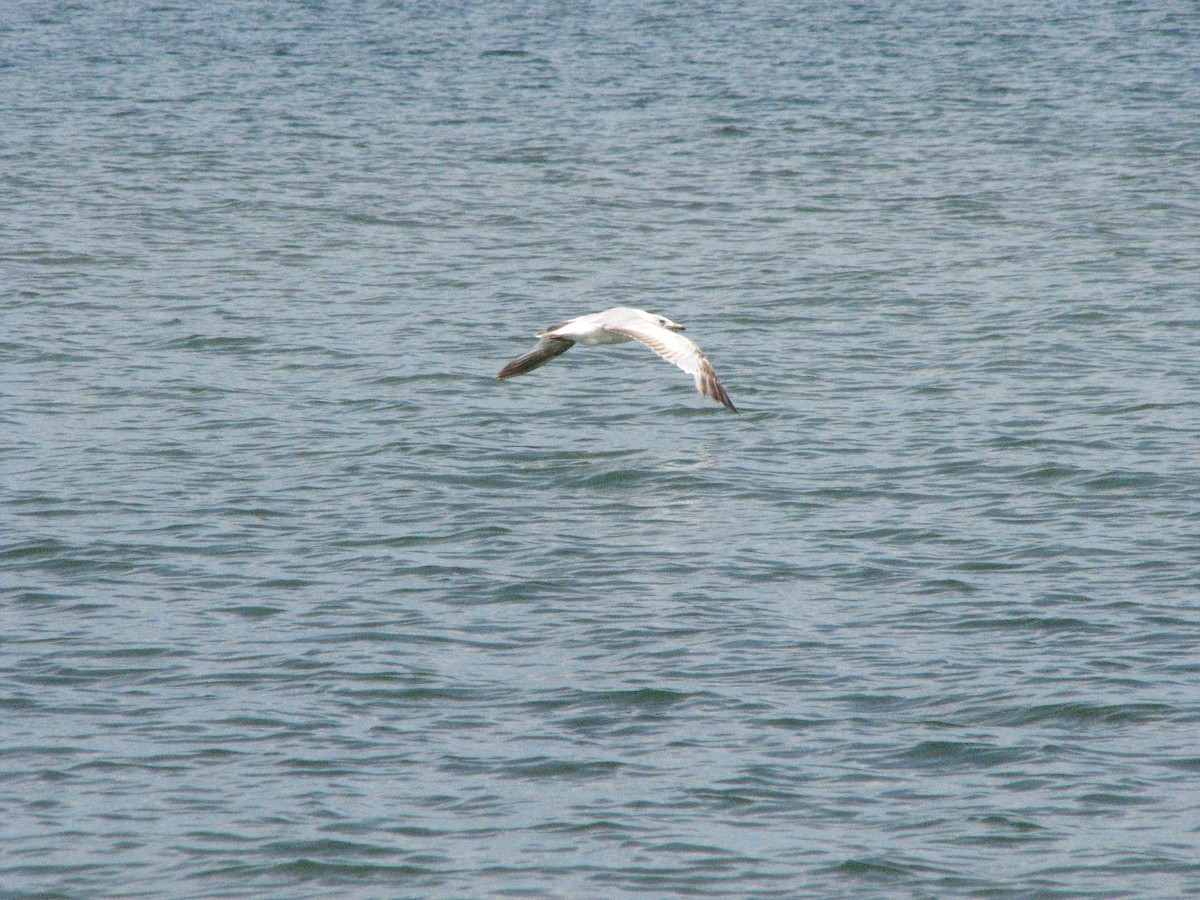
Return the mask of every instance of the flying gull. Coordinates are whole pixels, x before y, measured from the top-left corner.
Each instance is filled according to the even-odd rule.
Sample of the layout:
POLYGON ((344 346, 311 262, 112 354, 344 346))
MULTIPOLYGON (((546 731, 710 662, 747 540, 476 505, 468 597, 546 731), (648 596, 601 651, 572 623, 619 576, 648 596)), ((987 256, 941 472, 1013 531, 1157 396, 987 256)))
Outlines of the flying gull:
POLYGON ((532 351, 508 364, 496 375, 499 380, 527 373, 545 364, 578 343, 589 346, 623 343, 633 340, 640 341, 660 356, 694 377, 698 393, 718 401, 734 413, 739 412, 731 401, 708 360, 694 342, 679 334, 685 327, 662 316, 635 308, 617 307, 601 312, 580 316, 554 326, 536 335, 541 340, 532 351))

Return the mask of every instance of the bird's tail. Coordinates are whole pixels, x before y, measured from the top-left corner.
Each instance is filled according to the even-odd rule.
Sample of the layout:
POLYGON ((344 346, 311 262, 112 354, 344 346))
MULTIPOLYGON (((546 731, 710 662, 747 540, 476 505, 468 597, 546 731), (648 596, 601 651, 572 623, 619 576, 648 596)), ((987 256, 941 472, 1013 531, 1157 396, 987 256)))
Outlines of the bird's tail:
POLYGON ((496 377, 501 380, 529 372, 545 364, 568 350, 575 342, 567 339, 549 338, 543 338, 532 351, 508 364, 500 371, 496 377))

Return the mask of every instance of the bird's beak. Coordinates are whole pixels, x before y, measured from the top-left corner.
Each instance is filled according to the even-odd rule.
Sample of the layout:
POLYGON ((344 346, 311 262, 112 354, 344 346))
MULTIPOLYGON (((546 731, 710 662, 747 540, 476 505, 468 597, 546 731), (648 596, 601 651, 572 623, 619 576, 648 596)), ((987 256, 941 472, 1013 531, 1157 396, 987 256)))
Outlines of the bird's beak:
POLYGON ((683 331, 686 330, 685 326, 677 323, 671 323, 673 324, 669 327, 673 330, 683 331))

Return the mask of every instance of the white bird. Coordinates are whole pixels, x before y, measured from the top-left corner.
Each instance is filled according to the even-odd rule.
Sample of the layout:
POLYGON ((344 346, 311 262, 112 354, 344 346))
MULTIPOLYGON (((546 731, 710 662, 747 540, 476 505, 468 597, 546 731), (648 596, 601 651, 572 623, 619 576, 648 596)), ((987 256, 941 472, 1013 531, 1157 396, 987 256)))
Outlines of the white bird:
POLYGON ((708 360, 694 342, 677 333, 685 327, 663 316, 635 308, 617 307, 602 312, 583 315, 551 327, 535 335, 541 340, 532 351, 508 364, 496 375, 499 380, 527 373, 545 364, 578 343, 588 346, 640 341, 660 356, 694 377, 698 393, 718 401, 734 413, 739 412, 731 401, 708 360))

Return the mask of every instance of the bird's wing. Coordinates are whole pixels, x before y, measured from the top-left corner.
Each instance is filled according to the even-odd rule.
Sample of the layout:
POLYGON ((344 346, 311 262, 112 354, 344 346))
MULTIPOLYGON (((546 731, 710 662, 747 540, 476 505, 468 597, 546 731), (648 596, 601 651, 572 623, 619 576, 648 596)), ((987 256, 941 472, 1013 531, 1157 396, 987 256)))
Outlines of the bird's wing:
POLYGON ((498 373, 497 378, 503 379, 527 373, 543 365, 568 350, 575 342, 571 340, 554 338, 542 338, 532 351, 509 363, 498 373))
POLYGON ((618 325, 609 325, 606 330, 625 335, 643 343, 660 356, 693 376, 699 394, 715 399, 736 414, 738 411, 729 397, 710 363, 695 343, 677 332, 651 322, 629 322, 618 325))

